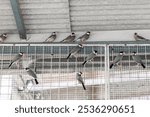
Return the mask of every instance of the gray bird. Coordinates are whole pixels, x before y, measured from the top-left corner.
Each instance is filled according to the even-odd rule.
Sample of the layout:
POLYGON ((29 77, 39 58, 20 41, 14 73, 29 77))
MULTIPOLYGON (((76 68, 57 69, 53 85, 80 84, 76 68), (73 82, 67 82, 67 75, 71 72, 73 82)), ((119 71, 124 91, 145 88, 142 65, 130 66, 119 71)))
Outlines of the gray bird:
POLYGON ((138 64, 140 64, 143 68, 147 68, 146 67, 143 62, 139 55, 135 54, 137 53, 135 52, 134 51, 132 57, 134 61, 138 64))
POLYGON ((14 57, 11 61, 11 62, 8 67, 9 68, 15 63, 19 61, 20 61, 24 54, 25 53, 21 52, 19 54, 14 57))
POLYGON ((95 58, 97 55, 97 50, 94 50, 93 52, 88 55, 82 65, 84 65, 88 62, 95 58))
POLYGON ((53 42, 56 38, 57 37, 56 32, 52 32, 52 34, 44 41, 47 42, 53 42))
POLYGON ((6 33, 4 33, 0 35, 0 43, 4 42, 5 40, 8 36, 6 33))
POLYGON ((71 55, 72 56, 73 56, 79 52, 83 47, 83 45, 82 44, 78 44, 77 46, 72 49, 69 53, 68 57, 66 58, 69 59, 71 55))
POLYGON ((82 76, 82 72, 78 72, 80 73, 77 73, 76 78, 78 81, 78 82, 82 84, 84 90, 86 90, 86 86, 85 88, 84 82, 82 76))
POLYGON ((73 42, 76 36, 75 37, 75 33, 73 33, 67 37, 60 42, 67 42, 65 43, 69 42, 73 42))
POLYGON ((29 68, 25 68, 27 73, 28 73, 28 75, 34 78, 36 84, 39 84, 38 80, 37 82, 37 77, 36 73, 29 68))
POLYGON ((147 39, 141 36, 136 33, 134 33, 134 39, 137 41, 149 41, 149 39, 147 39))
POLYGON ((81 36, 76 40, 80 39, 80 42, 84 42, 89 39, 90 35, 90 31, 88 31, 83 35, 81 36))
POLYGON ((118 56, 117 55, 113 61, 114 62, 110 65, 110 69, 115 65, 119 63, 122 59, 124 55, 124 53, 125 52, 121 51, 118 56))

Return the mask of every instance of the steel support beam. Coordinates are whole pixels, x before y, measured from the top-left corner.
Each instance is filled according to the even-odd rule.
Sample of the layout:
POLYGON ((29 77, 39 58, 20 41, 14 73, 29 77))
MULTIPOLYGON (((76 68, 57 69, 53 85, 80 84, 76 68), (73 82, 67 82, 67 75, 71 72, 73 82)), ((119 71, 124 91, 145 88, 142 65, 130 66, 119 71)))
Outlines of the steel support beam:
POLYGON ((19 5, 18 0, 10 0, 11 4, 11 5, 15 19, 18 31, 21 39, 27 39, 26 31, 25 28, 22 16, 21 15, 20 9, 19 5))

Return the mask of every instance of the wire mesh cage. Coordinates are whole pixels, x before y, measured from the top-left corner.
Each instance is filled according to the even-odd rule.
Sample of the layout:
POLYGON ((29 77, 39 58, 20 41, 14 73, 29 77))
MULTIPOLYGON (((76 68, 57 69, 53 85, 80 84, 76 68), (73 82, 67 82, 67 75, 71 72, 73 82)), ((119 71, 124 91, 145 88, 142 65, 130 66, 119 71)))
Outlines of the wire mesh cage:
POLYGON ((150 45, 148 44, 93 44, 91 43, 87 44, 83 44, 83 48, 75 54, 71 55, 68 60, 67 57, 72 49, 78 46, 78 44, 61 44, 55 43, 53 44, 2 44, 0 47, 0 64, 1 68, 0 75, 0 99, 10 99, 14 100, 18 99, 25 100, 94 100, 117 99, 149 99, 150 90, 149 85, 149 75, 150 45), (13 63, 9 69, 8 67, 12 61, 20 52, 24 52, 24 56, 18 61, 13 63), (83 66, 83 63, 89 55, 94 52, 95 49, 97 51, 97 55, 90 60, 83 66), (37 75, 37 80, 39 84, 36 84, 34 76, 28 74, 25 68, 29 68, 37 75), (85 91, 81 82, 77 80, 77 74, 82 72, 83 83, 87 89, 85 91), (120 55, 120 52, 123 52, 123 57, 119 61, 115 63, 115 58, 120 55), (142 63, 140 63, 133 57, 138 57, 142 63), (109 67, 113 64, 112 68, 109 67), (143 68, 142 64, 145 66, 143 68))
POLYGON ((5 45, 0 46, 1 62, 1 90, 0 95, 1 99, 44 99, 57 100, 80 99, 105 99, 105 87, 104 83, 105 71, 105 46, 97 44, 84 44, 84 47, 76 54, 68 59, 66 59, 70 51, 78 45, 76 44, 17 44, 13 45, 9 44, 5 45), (93 60, 89 61, 84 65, 82 65, 88 55, 95 50, 97 50, 98 54, 93 60), (11 62, 16 55, 21 52, 25 53, 22 59, 14 63, 9 69, 8 67, 11 62), (29 68, 36 73, 39 84, 35 84, 34 78, 28 75, 25 68, 29 68), (81 83, 77 81, 77 72, 83 72, 82 76, 84 84, 85 84, 86 90, 84 90, 81 83), (5 98, 4 94, 8 97, 5 98), (4 83, 8 81, 10 83, 4 83))
POLYGON ((149 99, 150 92, 149 87, 150 80, 149 75, 149 63, 150 55, 149 57, 150 49, 150 45, 148 44, 133 44, 119 45, 115 45, 115 44, 109 46, 110 59, 110 63, 112 63, 112 62, 116 56, 118 56, 121 51, 124 51, 125 54, 118 64, 119 65, 116 65, 109 71, 110 75, 110 99, 149 99), (136 57, 137 59, 137 60, 135 59, 136 57))

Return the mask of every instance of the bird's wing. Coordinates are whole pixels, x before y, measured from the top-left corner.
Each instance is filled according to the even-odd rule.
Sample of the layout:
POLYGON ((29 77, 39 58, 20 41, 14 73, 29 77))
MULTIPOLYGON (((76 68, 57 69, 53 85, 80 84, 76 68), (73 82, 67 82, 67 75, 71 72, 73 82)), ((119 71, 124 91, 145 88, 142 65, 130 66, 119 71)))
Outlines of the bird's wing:
POLYGON ((71 48, 73 49, 69 52, 72 53, 76 52, 80 50, 80 47, 77 46, 73 48, 71 48))
POLYGON ((77 39, 81 39, 84 38, 85 34, 81 36, 77 39))
POLYGON ((90 55, 86 57, 86 61, 88 61, 92 59, 96 56, 94 53, 91 53, 90 55))
POLYGON ((137 37, 140 39, 147 39, 141 36, 137 35, 137 37))
POLYGON ((113 62, 113 63, 117 63, 123 58, 121 57, 123 56, 120 55, 116 56, 113 62))
POLYGON ((84 79, 80 76, 78 76, 78 80, 80 83, 84 83, 83 80, 84 79))
POLYGON ((137 54, 134 58, 136 62, 141 63, 143 63, 141 57, 138 55, 137 54))
POLYGON ((20 59, 22 57, 20 55, 16 55, 12 60, 12 62, 14 62, 20 59))
POLYGON ((37 76, 35 72, 31 70, 30 71, 29 69, 28 74, 34 78, 37 78, 37 76))

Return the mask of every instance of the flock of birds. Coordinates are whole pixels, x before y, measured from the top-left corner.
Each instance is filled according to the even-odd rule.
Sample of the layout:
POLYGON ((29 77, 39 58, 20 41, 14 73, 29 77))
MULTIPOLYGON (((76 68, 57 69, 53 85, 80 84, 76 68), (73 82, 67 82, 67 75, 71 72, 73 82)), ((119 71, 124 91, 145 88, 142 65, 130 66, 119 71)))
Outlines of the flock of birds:
MULTIPOLYGON (((72 42, 76 42, 74 41, 80 40, 80 42, 84 42, 89 39, 90 35, 90 33, 92 32, 88 31, 87 32, 78 38, 76 40, 76 36, 74 32, 73 34, 73 32, 61 41, 62 42, 67 43, 72 42)), ((56 32, 52 32, 52 34, 43 42, 54 42, 57 38, 57 33, 56 32)), ((134 39, 137 41, 148 41, 150 40, 146 38, 137 34, 138 33, 134 33, 134 39)), ((7 40, 8 34, 6 33, 4 33, 0 35, 0 43, 1 43, 5 42, 6 38, 7 40)))
MULTIPOLYGON (((78 38, 79 40, 80 38, 80 43, 78 45, 71 49, 67 57, 66 56, 67 61, 71 56, 75 56, 83 47, 83 42, 84 42, 89 39, 90 35, 90 32, 88 31, 83 35, 78 38)), ((122 50, 114 59, 112 63, 110 65, 110 70, 114 65, 118 65, 119 63, 122 59, 124 55, 124 53, 122 50)), ((97 50, 92 51, 87 57, 86 57, 84 62, 82 63, 83 67, 87 62, 93 61, 91 60, 94 59, 97 55, 98 54, 97 50)), ((32 77, 35 81, 35 84, 39 84, 39 82, 38 82, 36 73, 31 68, 27 67, 25 69, 28 75, 32 77)), ((10 64, 9 64, 8 68, 12 68, 11 67, 14 63, 18 63, 23 57, 24 53, 22 52, 21 52, 12 59, 10 64)), ((135 62, 139 64, 144 68, 146 68, 142 60, 139 55, 135 54, 137 53, 135 52, 134 51, 132 57, 135 62)), ((83 72, 79 72, 76 74, 76 78, 80 84, 82 84, 84 90, 86 90, 86 88, 83 80, 82 73, 83 72)), ((71 42, 75 41, 75 33, 73 33, 67 37, 60 42, 71 42)), ((55 32, 53 32, 51 36, 50 36, 44 41, 49 42, 53 42, 56 38, 57 37, 55 32)), ((149 40, 141 36, 136 33, 134 35, 135 40, 138 41, 147 41, 149 40)), ((5 33, 1 35, 0 36, 0 42, 4 42, 4 40, 9 36, 5 33)))

